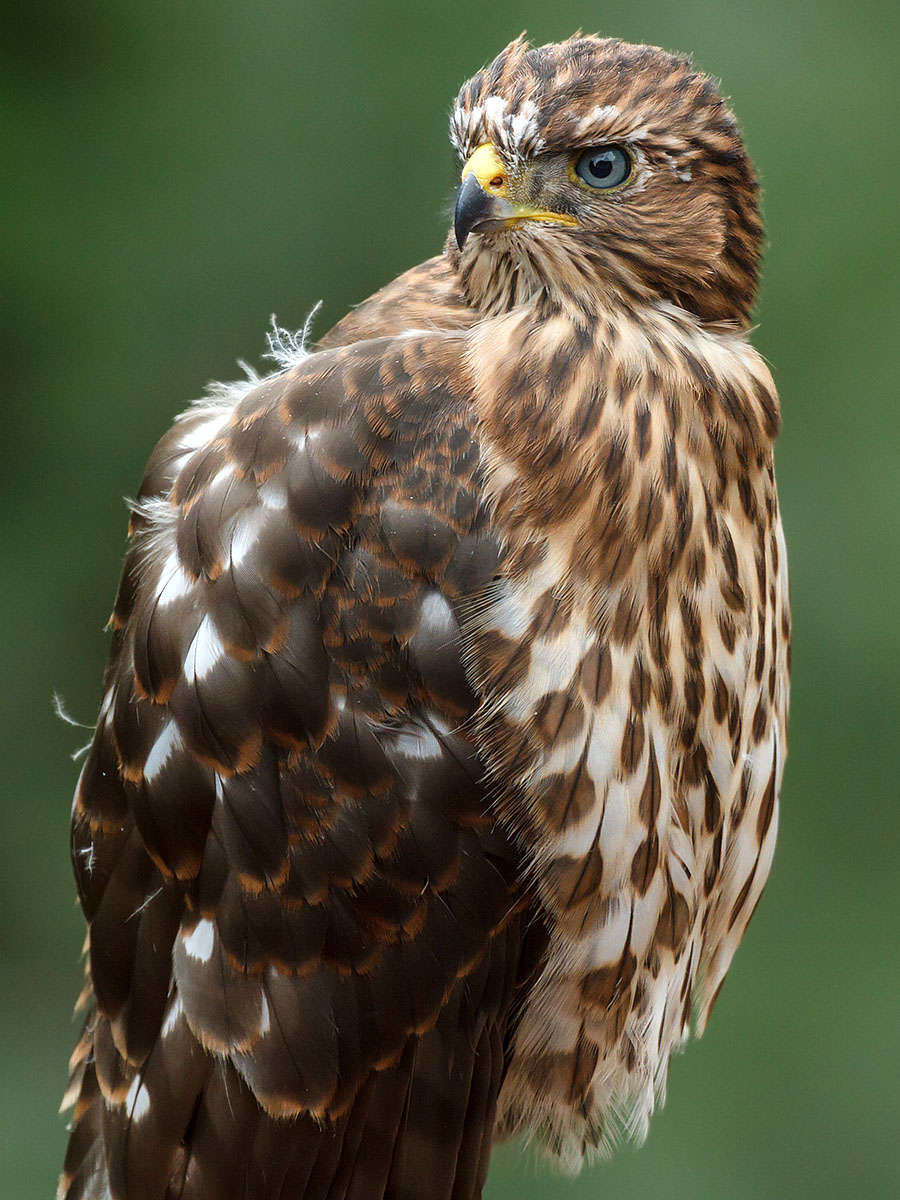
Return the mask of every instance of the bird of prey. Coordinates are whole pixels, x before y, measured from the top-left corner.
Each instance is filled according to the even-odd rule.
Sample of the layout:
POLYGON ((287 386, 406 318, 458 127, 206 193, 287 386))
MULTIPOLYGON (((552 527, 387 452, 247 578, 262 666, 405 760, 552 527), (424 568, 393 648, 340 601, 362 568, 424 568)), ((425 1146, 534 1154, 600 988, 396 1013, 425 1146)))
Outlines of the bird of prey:
POLYGON ((583 36, 534 49, 518 39, 461 88, 450 129, 463 168, 453 227, 442 254, 402 275, 343 319, 314 348, 277 338, 278 370, 216 389, 180 417, 154 450, 135 503, 98 723, 73 802, 72 857, 89 936, 85 1027, 71 1064, 73 1116, 61 1200, 476 1200, 497 1139, 529 1134, 568 1170, 625 1136, 642 1137, 692 1015, 701 1030, 770 870, 785 749, 789 626, 785 556, 772 463, 780 408, 768 368, 747 340, 762 238, 755 177, 734 119, 710 79, 660 49, 583 36))

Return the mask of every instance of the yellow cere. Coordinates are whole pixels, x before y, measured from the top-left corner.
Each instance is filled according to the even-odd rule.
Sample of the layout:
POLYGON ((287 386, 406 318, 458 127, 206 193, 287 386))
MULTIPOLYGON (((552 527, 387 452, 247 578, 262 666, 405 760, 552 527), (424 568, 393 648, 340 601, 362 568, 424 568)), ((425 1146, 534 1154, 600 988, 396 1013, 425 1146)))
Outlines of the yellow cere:
POLYGON ((508 189, 508 178, 506 168, 495 147, 489 143, 483 143, 472 153, 464 165, 461 176, 462 181, 473 172, 483 189, 491 195, 506 196, 508 189))
MULTIPOLYGON (((474 174, 482 188, 490 195, 506 199, 509 197, 509 178, 507 168, 494 145, 490 143, 484 143, 475 149, 464 164, 461 175, 461 182, 470 174, 474 174)), ((572 216, 513 202, 506 223, 509 228, 526 221, 539 221, 577 227, 580 223, 572 216)))

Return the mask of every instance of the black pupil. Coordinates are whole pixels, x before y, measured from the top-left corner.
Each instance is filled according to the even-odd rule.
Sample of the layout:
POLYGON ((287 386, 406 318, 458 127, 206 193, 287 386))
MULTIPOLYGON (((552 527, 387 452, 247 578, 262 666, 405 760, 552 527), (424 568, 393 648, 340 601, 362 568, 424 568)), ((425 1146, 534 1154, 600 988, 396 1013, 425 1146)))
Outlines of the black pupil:
POLYGON ((613 169, 612 153, 606 152, 590 159, 588 165, 589 172, 595 178, 599 180, 604 180, 610 175, 613 169))

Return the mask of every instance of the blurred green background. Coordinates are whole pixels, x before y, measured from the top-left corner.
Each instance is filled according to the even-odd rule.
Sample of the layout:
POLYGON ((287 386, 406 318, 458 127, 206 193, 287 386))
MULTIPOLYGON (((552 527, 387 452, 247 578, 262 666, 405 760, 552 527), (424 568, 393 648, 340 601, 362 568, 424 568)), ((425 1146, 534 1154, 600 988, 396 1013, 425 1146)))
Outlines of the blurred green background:
POLYGON ((68 756, 88 736, 57 721, 50 704, 56 688, 79 720, 93 721, 108 640, 103 631, 124 550, 124 494, 133 494, 152 443, 209 378, 232 378, 237 356, 258 360, 270 312, 295 327, 321 297, 320 331, 375 288, 441 247, 456 172, 444 131, 457 86, 524 27, 535 41, 557 40, 579 27, 690 52, 730 93, 763 180, 770 246, 755 340, 774 367, 786 414, 777 462, 791 557, 796 630, 791 748, 775 872, 705 1039, 673 1064, 667 1108, 656 1118, 648 1144, 570 1182, 550 1175, 525 1153, 500 1151, 486 1192, 490 1200, 608 1196, 619 1200, 892 1197, 900 1195, 900 946, 898 942, 898 486, 900 339, 897 119, 900 10, 896 4, 617 0, 347 3, 272 2, 38 3, 5 14, 0 35, 0 141, 5 148, 2 241, 2 589, 2 839, 0 843, 0 1193, 28 1200, 51 1196, 66 1137, 56 1110, 65 1082, 82 931, 68 864, 67 811, 77 769, 68 756))

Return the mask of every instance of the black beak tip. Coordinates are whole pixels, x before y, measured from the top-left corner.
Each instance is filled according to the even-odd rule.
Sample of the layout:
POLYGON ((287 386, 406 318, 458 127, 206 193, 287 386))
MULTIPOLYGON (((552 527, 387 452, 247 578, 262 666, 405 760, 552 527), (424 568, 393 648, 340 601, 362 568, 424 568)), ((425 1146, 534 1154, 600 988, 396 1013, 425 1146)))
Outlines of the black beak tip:
POLYGON ((483 188, 474 174, 470 173, 462 183, 457 194, 454 216, 454 230, 458 249, 462 251, 469 235, 478 224, 491 214, 493 203, 492 198, 483 188))

